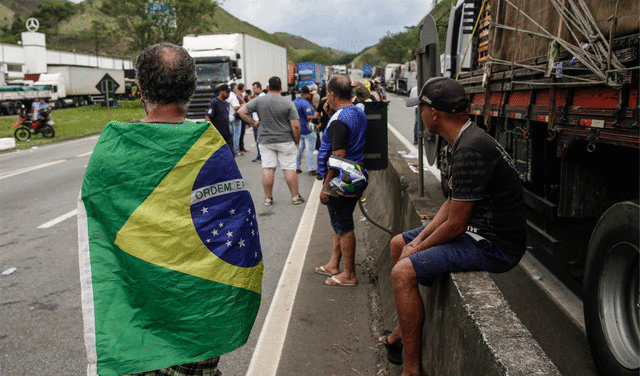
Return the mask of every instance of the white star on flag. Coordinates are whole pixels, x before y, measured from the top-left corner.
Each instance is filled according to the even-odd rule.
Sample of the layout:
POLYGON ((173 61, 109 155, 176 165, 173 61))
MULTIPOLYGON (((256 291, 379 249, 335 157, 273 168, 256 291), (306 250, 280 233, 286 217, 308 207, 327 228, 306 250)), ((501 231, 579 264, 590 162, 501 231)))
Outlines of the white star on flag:
POLYGON ((244 239, 241 238, 239 242, 238 243, 239 246, 241 247, 245 246, 244 241, 245 243, 244 239))
POLYGON ((208 208, 206 207, 204 207, 200 210, 202 210, 202 214, 204 214, 208 213, 208 208))
POLYGON ((230 231, 227 231, 227 237, 232 237, 233 235, 234 234, 230 231))
POLYGON ((230 240, 226 242, 227 247, 229 247, 233 244, 232 243, 230 240))
POLYGON ((218 235, 218 230, 217 229, 213 229, 212 232, 212 233, 214 236, 218 235))
POLYGON ((234 215, 235 213, 235 209, 232 208, 230 211, 230 215, 234 215))

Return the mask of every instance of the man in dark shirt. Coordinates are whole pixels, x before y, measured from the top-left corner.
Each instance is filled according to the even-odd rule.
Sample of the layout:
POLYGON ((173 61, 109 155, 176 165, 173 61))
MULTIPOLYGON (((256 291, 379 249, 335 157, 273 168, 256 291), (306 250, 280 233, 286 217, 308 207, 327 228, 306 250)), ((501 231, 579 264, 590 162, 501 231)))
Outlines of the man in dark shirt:
POLYGON ((219 85, 219 95, 211 100, 208 111, 205 116, 205 119, 213 124, 222 136, 233 153, 234 151, 233 139, 229 127, 229 104, 226 100, 229 98, 231 90, 227 84, 219 85))
POLYGON ((421 362, 422 329, 424 324, 424 306, 417 285, 431 286, 438 276, 453 272, 481 270, 496 273, 506 272, 516 266, 525 251, 525 223, 523 189, 512 159, 495 140, 471 121, 467 114, 468 99, 462 86, 451 78, 437 77, 426 82, 417 98, 408 101, 407 106, 420 105, 420 111, 424 124, 429 131, 440 135, 453 147, 449 182, 450 196, 429 224, 396 236, 391 240, 392 278, 399 324, 390 335, 379 338, 380 342, 387 345, 391 362, 393 345, 401 339, 404 343, 404 362, 403 375, 426 375, 421 362))

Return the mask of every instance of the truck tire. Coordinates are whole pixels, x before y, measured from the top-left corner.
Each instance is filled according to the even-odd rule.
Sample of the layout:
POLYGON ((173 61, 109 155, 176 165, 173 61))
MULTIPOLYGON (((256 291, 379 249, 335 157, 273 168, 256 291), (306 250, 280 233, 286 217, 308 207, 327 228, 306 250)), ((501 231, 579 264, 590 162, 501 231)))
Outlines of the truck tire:
POLYGON ((623 376, 638 375, 640 358, 639 299, 639 229, 640 207, 637 202, 626 201, 613 205, 601 216, 591 236, 588 251, 583 300, 586 329, 592 355, 601 374, 623 376))
POLYGON ((6 111, 7 115, 15 115, 16 111, 16 107, 15 107, 14 103, 10 102, 6 104, 6 111))

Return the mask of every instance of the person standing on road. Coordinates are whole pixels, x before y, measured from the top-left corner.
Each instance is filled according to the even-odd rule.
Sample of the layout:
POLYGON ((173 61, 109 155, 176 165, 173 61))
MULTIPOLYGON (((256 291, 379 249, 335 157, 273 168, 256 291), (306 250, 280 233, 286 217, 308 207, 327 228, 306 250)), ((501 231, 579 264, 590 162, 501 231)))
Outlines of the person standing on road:
MULTIPOLYGON (((255 143, 256 141, 257 157, 251 162, 261 162, 261 158, 260 149, 258 143, 258 127, 252 127, 255 143)), ((253 83, 252 87, 254 95, 254 98, 260 97, 266 95, 264 91, 263 93, 262 87, 260 82, 257 81, 253 83)), ((258 115, 255 111, 251 114, 254 121, 257 122, 260 120, 258 115)))
POLYGON ((233 141, 233 146, 232 150, 235 156, 239 156, 243 155, 240 150, 240 140, 242 121, 238 114, 237 115, 237 111, 241 106, 241 101, 242 93, 239 94, 238 85, 233 82, 230 86, 231 92, 229 97, 227 100, 230 106, 229 113, 229 126, 233 141))
POLYGON ((159 43, 146 48, 138 55, 135 66, 137 83, 146 117, 132 123, 112 121, 104 128, 87 167, 78 206, 79 250, 85 337, 89 374, 152 376, 181 375, 204 375, 219 376, 218 363, 221 355, 232 351, 246 343, 259 308, 263 262, 257 229, 253 201, 233 157, 215 127, 210 122, 194 122, 186 119, 187 109, 196 89, 197 80, 194 60, 183 47, 168 43, 159 43), (224 185, 234 186, 220 195, 210 188, 224 185))
MULTIPOLYGON (((244 143, 244 139, 246 130, 247 123, 241 120, 240 134, 239 141, 239 151, 243 153, 250 152, 245 147, 244 143)), ((241 106, 247 103, 249 98, 247 94, 244 90, 245 86, 242 82, 237 87, 237 95, 241 106)))
MULTIPOLYGON (((414 125, 414 130, 413 134, 414 134, 413 144, 416 145, 418 144, 418 121, 419 111, 418 107, 416 107, 414 116, 415 120, 414 125)), ((414 86, 410 91, 409 98, 410 100, 418 97, 417 86, 414 86)))
POLYGON ((402 339, 404 347, 404 366, 402 375, 426 375, 421 362, 422 344, 422 330, 424 323, 424 305, 418 289, 419 284, 430 287, 438 276, 449 273, 463 271, 486 271, 494 273, 507 272, 517 265, 525 251, 525 223, 523 189, 513 161, 500 144, 470 120, 467 113, 468 99, 462 86, 456 81, 449 78, 432 78, 425 83, 418 97, 407 102, 408 107, 418 105, 427 130, 439 135, 452 145, 452 161, 450 169, 449 197, 428 225, 397 235, 391 240, 392 280, 399 324, 390 335, 378 338, 380 342, 387 346, 391 360, 393 345, 402 339))
POLYGON ((300 139, 300 124, 297 110, 292 102, 281 95, 282 85, 280 78, 275 76, 269 79, 269 91, 267 95, 252 100, 238 111, 242 119, 258 129, 258 141, 261 153, 263 170, 262 179, 265 196, 264 205, 269 206, 273 204, 273 189, 275 170, 280 165, 292 197, 293 205, 301 204, 305 201, 299 193, 298 182, 296 170, 296 161, 297 151, 300 139), (257 112, 260 120, 256 121, 249 115, 253 112, 257 112))
POLYGON ((316 172, 315 164, 313 158, 313 153, 315 149, 316 137, 315 131, 312 129, 313 125, 311 122, 313 119, 315 112, 310 102, 313 98, 313 94, 309 87, 307 85, 301 89, 300 97, 295 100, 294 103, 300 118, 301 135, 301 139, 296 161, 296 172, 301 173, 301 159, 304 154, 307 163, 308 175, 315 176, 316 172))
POLYGON ((213 98, 210 103, 208 110, 205 116, 205 120, 211 122, 222 136, 233 153, 233 140, 229 126, 229 104, 227 101, 230 95, 231 89, 227 84, 223 84, 218 87, 219 92, 218 96, 213 98))
POLYGON ((346 197, 333 192, 330 186, 331 180, 339 175, 339 171, 328 167, 328 161, 331 156, 348 159, 362 166, 367 126, 367 119, 364 111, 352 104, 352 88, 349 79, 344 76, 333 76, 327 84, 327 104, 324 108, 331 117, 322 136, 322 141, 318 154, 318 172, 324 179, 323 188, 320 195, 321 204, 327 205, 334 234, 333 239, 332 255, 328 263, 315 269, 317 273, 330 276, 324 283, 331 286, 343 286, 348 287, 357 285, 357 278, 355 268, 355 258, 356 240, 354 230, 353 212, 360 197, 346 197), (344 258, 344 271, 340 272, 340 260, 344 258))

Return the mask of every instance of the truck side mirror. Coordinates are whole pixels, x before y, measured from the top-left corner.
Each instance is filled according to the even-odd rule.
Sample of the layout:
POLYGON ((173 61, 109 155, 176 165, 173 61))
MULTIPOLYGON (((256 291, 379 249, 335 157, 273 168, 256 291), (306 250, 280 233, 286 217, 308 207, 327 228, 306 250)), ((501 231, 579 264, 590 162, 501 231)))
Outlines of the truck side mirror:
POLYGON ((242 69, 238 68, 237 67, 236 74, 236 78, 238 79, 242 78, 242 69))
POLYGON ((240 53, 236 53, 236 58, 237 60, 241 59, 241 54, 240 53))

